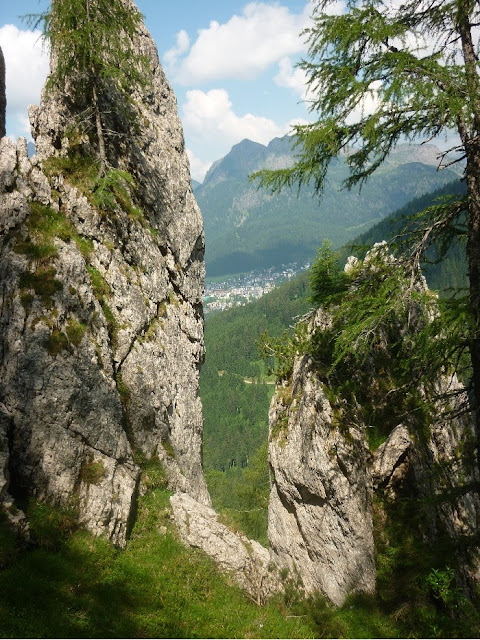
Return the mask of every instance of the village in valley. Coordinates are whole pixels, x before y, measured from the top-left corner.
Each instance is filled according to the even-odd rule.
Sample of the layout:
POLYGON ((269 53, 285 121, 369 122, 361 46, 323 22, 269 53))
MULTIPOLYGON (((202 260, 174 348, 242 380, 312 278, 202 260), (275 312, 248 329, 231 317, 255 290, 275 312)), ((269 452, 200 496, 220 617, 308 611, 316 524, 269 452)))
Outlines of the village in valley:
POLYGON ((282 282, 309 268, 310 262, 300 266, 297 262, 262 271, 255 271, 228 277, 220 281, 218 279, 206 281, 203 302, 205 314, 222 311, 235 306, 242 306, 254 299, 260 298, 282 282))

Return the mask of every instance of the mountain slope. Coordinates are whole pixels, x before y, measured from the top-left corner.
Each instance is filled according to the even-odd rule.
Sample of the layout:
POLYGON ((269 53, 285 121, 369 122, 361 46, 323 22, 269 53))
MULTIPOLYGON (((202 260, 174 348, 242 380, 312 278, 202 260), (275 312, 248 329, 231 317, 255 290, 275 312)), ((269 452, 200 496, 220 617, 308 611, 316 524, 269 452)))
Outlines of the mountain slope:
POLYGON ((247 177, 260 168, 281 168, 291 165, 294 155, 291 149, 291 137, 273 139, 268 146, 246 140, 233 147, 229 154, 215 163, 208 172, 202 185, 195 188, 195 195, 202 211, 205 227, 207 276, 216 276, 296 262, 302 263, 310 259, 326 236, 337 246, 344 244, 411 200, 453 180, 456 174, 448 170, 436 172, 438 149, 432 145, 401 145, 361 190, 339 191, 348 171, 344 158, 336 159, 330 167, 326 188, 320 200, 310 188, 304 188, 298 195, 296 189, 286 189, 280 194, 272 195, 256 187, 247 177))
MULTIPOLYGON (((263 332, 267 331, 272 336, 279 336, 283 330, 295 323, 295 318, 307 312, 312 306, 308 299, 310 292, 307 273, 303 273, 249 304, 206 317, 205 331, 206 359, 201 371, 200 388, 204 412, 204 464, 207 469, 228 469, 234 460, 240 467, 241 461, 249 458, 266 437, 268 406, 272 388, 265 376, 265 369, 258 352, 257 344, 263 332)), ((353 253, 362 254, 362 249, 355 250, 352 245, 372 245, 376 242, 391 238, 399 229, 397 220, 405 215, 413 214, 432 204, 436 199, 447 193, 460 194, 464 193, 464 184, 457 180, 450 184, 411 202, 356 238, 351 245, 340 249, 340 261, 345 264, 347 256, 353 253)), ((451 248, 445 260, 438 265, 429 265, 426 271, 429 286, 434 289, 445 289, 450 286, 459 288, 465 285, 466 267, 461 248, 457 245, 451 248)))

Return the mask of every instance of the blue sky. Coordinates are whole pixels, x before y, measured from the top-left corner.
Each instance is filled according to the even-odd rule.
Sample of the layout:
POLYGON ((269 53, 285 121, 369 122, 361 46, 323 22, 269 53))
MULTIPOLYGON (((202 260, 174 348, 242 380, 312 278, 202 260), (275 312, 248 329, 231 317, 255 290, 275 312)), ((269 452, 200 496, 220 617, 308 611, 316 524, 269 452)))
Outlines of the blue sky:
MULTIPOLYGON (((138 0, 137 4, 157 45, 162 64, 177 96, 193 177, 201 181, 210 163, 226 154, 232 146, 246 137, 265 144, 274 137, 288 133, 293 122, 306 121, 309 116, 303 99, 305 88, 303 74, 294 65, 305 52, 304 38, 299 33, 308 25, 313 5, 306 0, 288 0, 249 2, 234 0, 138 0)), ((47 70, 47 58, 37 34, 32 32, 20 19, 20 15, 41 11, 49 5, 45 0, 2 0, 0 11, 0 44, 5 54, 7 69, 7 134, 15 137, 21 135, 29 136, 27 104, 38 103, 47 70)))

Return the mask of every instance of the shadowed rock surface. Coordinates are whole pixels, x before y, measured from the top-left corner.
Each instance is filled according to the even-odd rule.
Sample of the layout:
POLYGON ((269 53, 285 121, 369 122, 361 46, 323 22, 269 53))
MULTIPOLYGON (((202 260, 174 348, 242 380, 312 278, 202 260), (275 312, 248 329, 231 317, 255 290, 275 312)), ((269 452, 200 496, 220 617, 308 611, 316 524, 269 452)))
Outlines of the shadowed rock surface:
POLYGON ((265 602, 273 593, 282 589, 282 582, 279 576, 278 567, 272 559, 269 551, 257 542, 233 531, 219 521, 219 517, 213 509, 200 504, 187 495, 178 493, 171 497, 171 503, 173 510, 173 517, 183 541, 192 547, 201 549, 215 560, 220 569, 233 576, 236 582, 251 595, 259 605, 265 602))

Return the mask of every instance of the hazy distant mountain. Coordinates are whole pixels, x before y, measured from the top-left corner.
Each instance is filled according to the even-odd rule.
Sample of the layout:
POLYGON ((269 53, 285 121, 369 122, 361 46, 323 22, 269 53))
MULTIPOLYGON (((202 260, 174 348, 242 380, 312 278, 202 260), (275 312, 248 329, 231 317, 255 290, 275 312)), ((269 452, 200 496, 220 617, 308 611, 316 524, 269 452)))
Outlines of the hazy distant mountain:
POLYGON ((303 188, 297 199, 297 189, 285 190, 274 197, 248 180, 249 174, 261 168, 283 168, 293 163, 292 138, 286 137, 273 139, 268 146, 246 140, 234 146, 229 154, 212 165, 202 185, 195 188, 195 194, 203 214, 205 226, 207 276, 222 275, 294 262, 303 262, 312 256, 325 236, 338 246, 350 240, 411 200, 454 180, 456 174, 449 170, 436 172, 438 149, 432 145, 400 145, 397 149, 361 190, 340 191, 340 187, 348 172, 343 158, 335 159, 330 167, 326 188, 321 199, 315 196, 311 188, 303 188))

